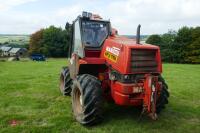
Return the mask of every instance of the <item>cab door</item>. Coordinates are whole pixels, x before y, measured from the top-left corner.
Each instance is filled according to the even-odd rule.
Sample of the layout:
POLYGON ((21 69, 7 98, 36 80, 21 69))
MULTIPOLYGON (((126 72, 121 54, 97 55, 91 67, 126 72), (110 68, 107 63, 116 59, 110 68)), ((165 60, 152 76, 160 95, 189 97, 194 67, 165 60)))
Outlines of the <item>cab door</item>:
POLYGON ((70 77, 73 79, 75 79, 77 74, 78 74, 79 66, 79 60, 80 58, 84 58, 85 56, 84 47, 82 41, 81 26, 81 19, 79 18, 75 20, 73 24, 73 35, 72 50, 71 58, 69 64, 70 73, 70 77))
POLYGON ((79 57, 83 58, 85 54, 84 51, 84 47, 82 41, 81 26, 81 21, 82 20, 78 19, 74 22, 73 27, 74 30, 73 35, 73 45, 72 54, 74 53, 78 54, 79 57))

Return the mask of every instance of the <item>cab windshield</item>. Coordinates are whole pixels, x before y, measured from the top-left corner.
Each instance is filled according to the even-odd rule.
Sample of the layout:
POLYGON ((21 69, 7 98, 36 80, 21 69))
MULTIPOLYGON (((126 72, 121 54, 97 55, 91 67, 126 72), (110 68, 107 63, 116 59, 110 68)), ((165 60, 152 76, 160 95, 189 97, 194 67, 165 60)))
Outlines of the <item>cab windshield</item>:
POLYGON ((104 22, 88 21, 82 21, 82 38, 83 42, 86 47, 100 47, 105 39, 107 38, 109 30, 108 29, 108 23, 104 22))

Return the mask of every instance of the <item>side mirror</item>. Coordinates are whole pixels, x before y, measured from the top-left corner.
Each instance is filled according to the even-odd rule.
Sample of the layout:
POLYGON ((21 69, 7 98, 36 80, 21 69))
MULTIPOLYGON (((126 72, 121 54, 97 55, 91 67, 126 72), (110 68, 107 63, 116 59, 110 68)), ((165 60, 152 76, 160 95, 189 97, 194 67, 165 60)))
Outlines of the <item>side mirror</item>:
POLYGON ((70 30, 71 26, 71 25, 68 21, 65 26, 66 31, 67 30, 70 30))
POLYGON ((115 36, 118 35, 118 31, 116 29, 112 28, 111 32, 111 36, 115 36))

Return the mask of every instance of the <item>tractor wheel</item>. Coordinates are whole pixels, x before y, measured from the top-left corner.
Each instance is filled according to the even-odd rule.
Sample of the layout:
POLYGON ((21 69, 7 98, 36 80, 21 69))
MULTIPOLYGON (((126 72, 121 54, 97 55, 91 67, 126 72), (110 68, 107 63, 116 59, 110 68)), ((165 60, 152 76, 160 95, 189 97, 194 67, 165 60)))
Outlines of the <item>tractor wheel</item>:
POLYGON ((67 67, 63 67, 60 75, 60 90, 63 95, 66 96, 71 94, 72 79, 70 77, 69 68, 67 67))
POLYGON ((84 75, 77 76, 79 77, 73 82, 72 95, 72 108, 74 116, 78 122, 82 124, 83 125, 93 125, 101 121, 102 119, 102 107, 103 101, 101 84, 99 80, 95 77, 91 75, 85 74, 84 75))
POLYGON ((161 109, 164 109, 166 104, 168 104, 168 99, 170 95, 168 91, 168 86, 165 81, 163 77, 161 76, 160 75, 158 79, 160 83, 161 81, 162 83, 162 87, 159 98, 157 99, 157 103, 156 110, 158 114, 163 110, 161 109))

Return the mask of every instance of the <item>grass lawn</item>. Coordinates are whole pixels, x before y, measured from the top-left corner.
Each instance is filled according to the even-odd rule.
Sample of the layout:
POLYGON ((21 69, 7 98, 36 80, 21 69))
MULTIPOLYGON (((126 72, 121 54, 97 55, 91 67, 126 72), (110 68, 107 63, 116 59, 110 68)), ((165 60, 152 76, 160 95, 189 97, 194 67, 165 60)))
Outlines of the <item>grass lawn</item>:
POLYGON ((120 107, 112 104, 108 104, 105 109, 104 118, 105 116, 103 123, 93 127, 84 127, 75 121, 71 112, 71 101, 70 97, 65 97, 61 96, 58 90, 58 83, 60 68, 66 64, 66 59, 51 59, 46 62, 34 62, 30 61, 24 62, 0 62, 0 132, 10 133, 14 132, 21 133, 35 132, 48 133, 64 132, 71 133, 87 132, 100 133, 200 133, 200 65, 192 65, 164 64, 164 76, 170 88, 171 96, 169 100, 170 102, 165 110, 160 115, 158 121, 153 121, 146 117, 143 118, 142 121, 138 121, 140 110, 132 107, 120 107), (17 121, 17 126, 12 126, 11 124, 13 120, 17 121))

